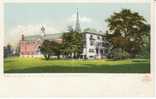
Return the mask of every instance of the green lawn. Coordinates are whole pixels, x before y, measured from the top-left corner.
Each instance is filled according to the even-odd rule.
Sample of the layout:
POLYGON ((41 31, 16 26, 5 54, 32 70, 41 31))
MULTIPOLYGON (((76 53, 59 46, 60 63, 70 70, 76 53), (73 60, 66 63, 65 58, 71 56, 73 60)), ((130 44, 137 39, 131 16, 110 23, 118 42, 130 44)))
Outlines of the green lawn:
POLYGON ((150 63, 148 59, 135 59, 119 60, 117 61, 105 59, 106 60, 47 60, 40 58, 27 58, 13 57, 11 58, 6 58, 4 61, 4 72, 7 73, 149 73, 150 71, 150 63))

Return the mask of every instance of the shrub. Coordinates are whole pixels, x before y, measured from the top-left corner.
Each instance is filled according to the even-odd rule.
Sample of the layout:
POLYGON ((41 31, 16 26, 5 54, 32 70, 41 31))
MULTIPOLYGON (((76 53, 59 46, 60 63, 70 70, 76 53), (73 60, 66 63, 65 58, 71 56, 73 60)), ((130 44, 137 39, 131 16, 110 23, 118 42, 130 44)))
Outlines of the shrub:
POLYGON ((123 59, 131 57, 130 56, 130 54, 124 50, 123 50, 120 48, 114 48, 116 49, 112 49, 112 53, 111 54, 113 55, 111 55, 113 59, 123 59))

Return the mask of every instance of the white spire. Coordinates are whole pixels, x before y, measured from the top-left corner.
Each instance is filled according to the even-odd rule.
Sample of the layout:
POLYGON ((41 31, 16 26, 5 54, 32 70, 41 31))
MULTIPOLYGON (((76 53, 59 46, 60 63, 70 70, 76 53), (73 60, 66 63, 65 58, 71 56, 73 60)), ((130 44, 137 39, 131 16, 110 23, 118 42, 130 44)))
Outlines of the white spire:
POLYGON ((75 31, 77 32, 81 32, 79 20, 79 16, 78 9, 77 7, 77 11, 76 20, 75 31))

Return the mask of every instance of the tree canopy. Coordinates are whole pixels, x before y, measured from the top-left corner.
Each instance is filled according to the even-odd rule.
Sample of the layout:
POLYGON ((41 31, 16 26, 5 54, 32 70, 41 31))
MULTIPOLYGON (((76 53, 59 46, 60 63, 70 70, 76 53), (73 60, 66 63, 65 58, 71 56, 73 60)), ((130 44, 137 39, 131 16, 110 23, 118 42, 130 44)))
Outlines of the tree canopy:
POLYGON ((119 12, 116 12, 111 15, 106 21, 108 24, 107 37, 109 40, 109 41, 113 46, 113 48, 121 48, 121 49, 130 53, 131 57, 135 57, 141 50, 144 46, 143 46, 145 42, 144 41, 144 36, 150 36, 148 35, 150 32, 150 26, 144 18, 143 16, 139 15, 139 13, 137 12, 132 12, 131 10, 127 9, 123 9, 119 12))
POLYGON ((77 32, 71 31, 70 32, 64 33, 62 39, 63 37, 63 49, 64 47, 63 52, 66 57, 71 57, 78 58, 82 52, 82 46, 83 48, 82 39, 82 34, 77 32))
POLYGON ((60 44, 55 41, 53 41, 45 40, 40 47, 40 49, 44 56, 47 60, 50 59, 51 54, 52 55, 56 55, 58 59, 59 57, 60 59, 61 50, 62 44, 60 44))

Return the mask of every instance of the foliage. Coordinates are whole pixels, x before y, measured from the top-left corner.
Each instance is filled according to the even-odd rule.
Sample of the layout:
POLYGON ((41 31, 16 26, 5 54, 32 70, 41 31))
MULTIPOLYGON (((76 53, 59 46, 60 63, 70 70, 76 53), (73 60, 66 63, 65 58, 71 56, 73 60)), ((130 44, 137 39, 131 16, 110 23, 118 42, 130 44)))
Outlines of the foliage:
POLYGON ((50 41, 46 40, 45 40, 40 47, 40 50, 41 52, 47 60, 50 58, 51 50, 50 49, 51 45, 50 47, 50 41))
POLYGON ((79 58, 81 53, 82 53, 83 44, 82 41, 82 34, 77 32, 73 32, 71 31, 63 34, 63 49, 64 47, 63 52, 65 56, 66 57, 71 58, 71 57, 75 58, 79 58))
POLYGON ((68 32, 74 32, 74 30, 72 26, 68 26, 67 29, 68 32))
POLYGON ((40 47, 40 49, 44 56, 47 60, 49 59, 51 55, 57 55, 58 58, 60 58, 61 50, 62 45, 54 41, 45 40, 40 47))
POLYGON ((60 44, 54 41, 51 41, 45 40, 40 48, 41 51, 44 55, 46 59, 49 59, 51 55, 57 55, 57 56, 59 59, 61 54, 66 58, 79 58, 81 53, 82 53, 83 44, 82 41, 82 34, 74 31, 73 27, 72 26, 68 26, 68 32, 64 33, 62 37, 63 42, 60 44))
POLYGON ((4 52, 4 57, 12 56, 13 55, 12 46, 9 44, 3 48, 4 52))
POLYGON ((55 54, 59 60, 60 56, 62 48, 62 44, 60 43, 54 42, 56 41, 51 41, 51 50, 54 56, 55 54))
POLYGON ((124 50, 123 50, 120 48, 114 48, 116 49, 112 49, 112 58, 115 59, 124 59, 129 57, 129 53, 124 50))
POLYGON ((106 34, 108 40, 113 46, 113 48, 120 48, 126 52, 128 52, 130 55, 130 57, 134 57, 138 54, 139 54, 141 50, 144 46, 143 46, 145 42, 144 41, 144 36, 150 37, 149 36, 150 30, 150 26, 143 17, 144 16, 139 15, 139 13, 135 12, 130 11, 132 10, 126 9, 121 9, 123 10, 119 12, 115 12, 111 17, 106 20, 107 23, 108 21, 108 30, 106 34))
POLYGON ((141 50, 140 53, 135 57, 140 58, 145 58, 149 59, 150 57, 150 40, 149 36, 144 36, 144 38, 143 38, 145 43, 144 43, 143 47, 144 46, 141 50))

